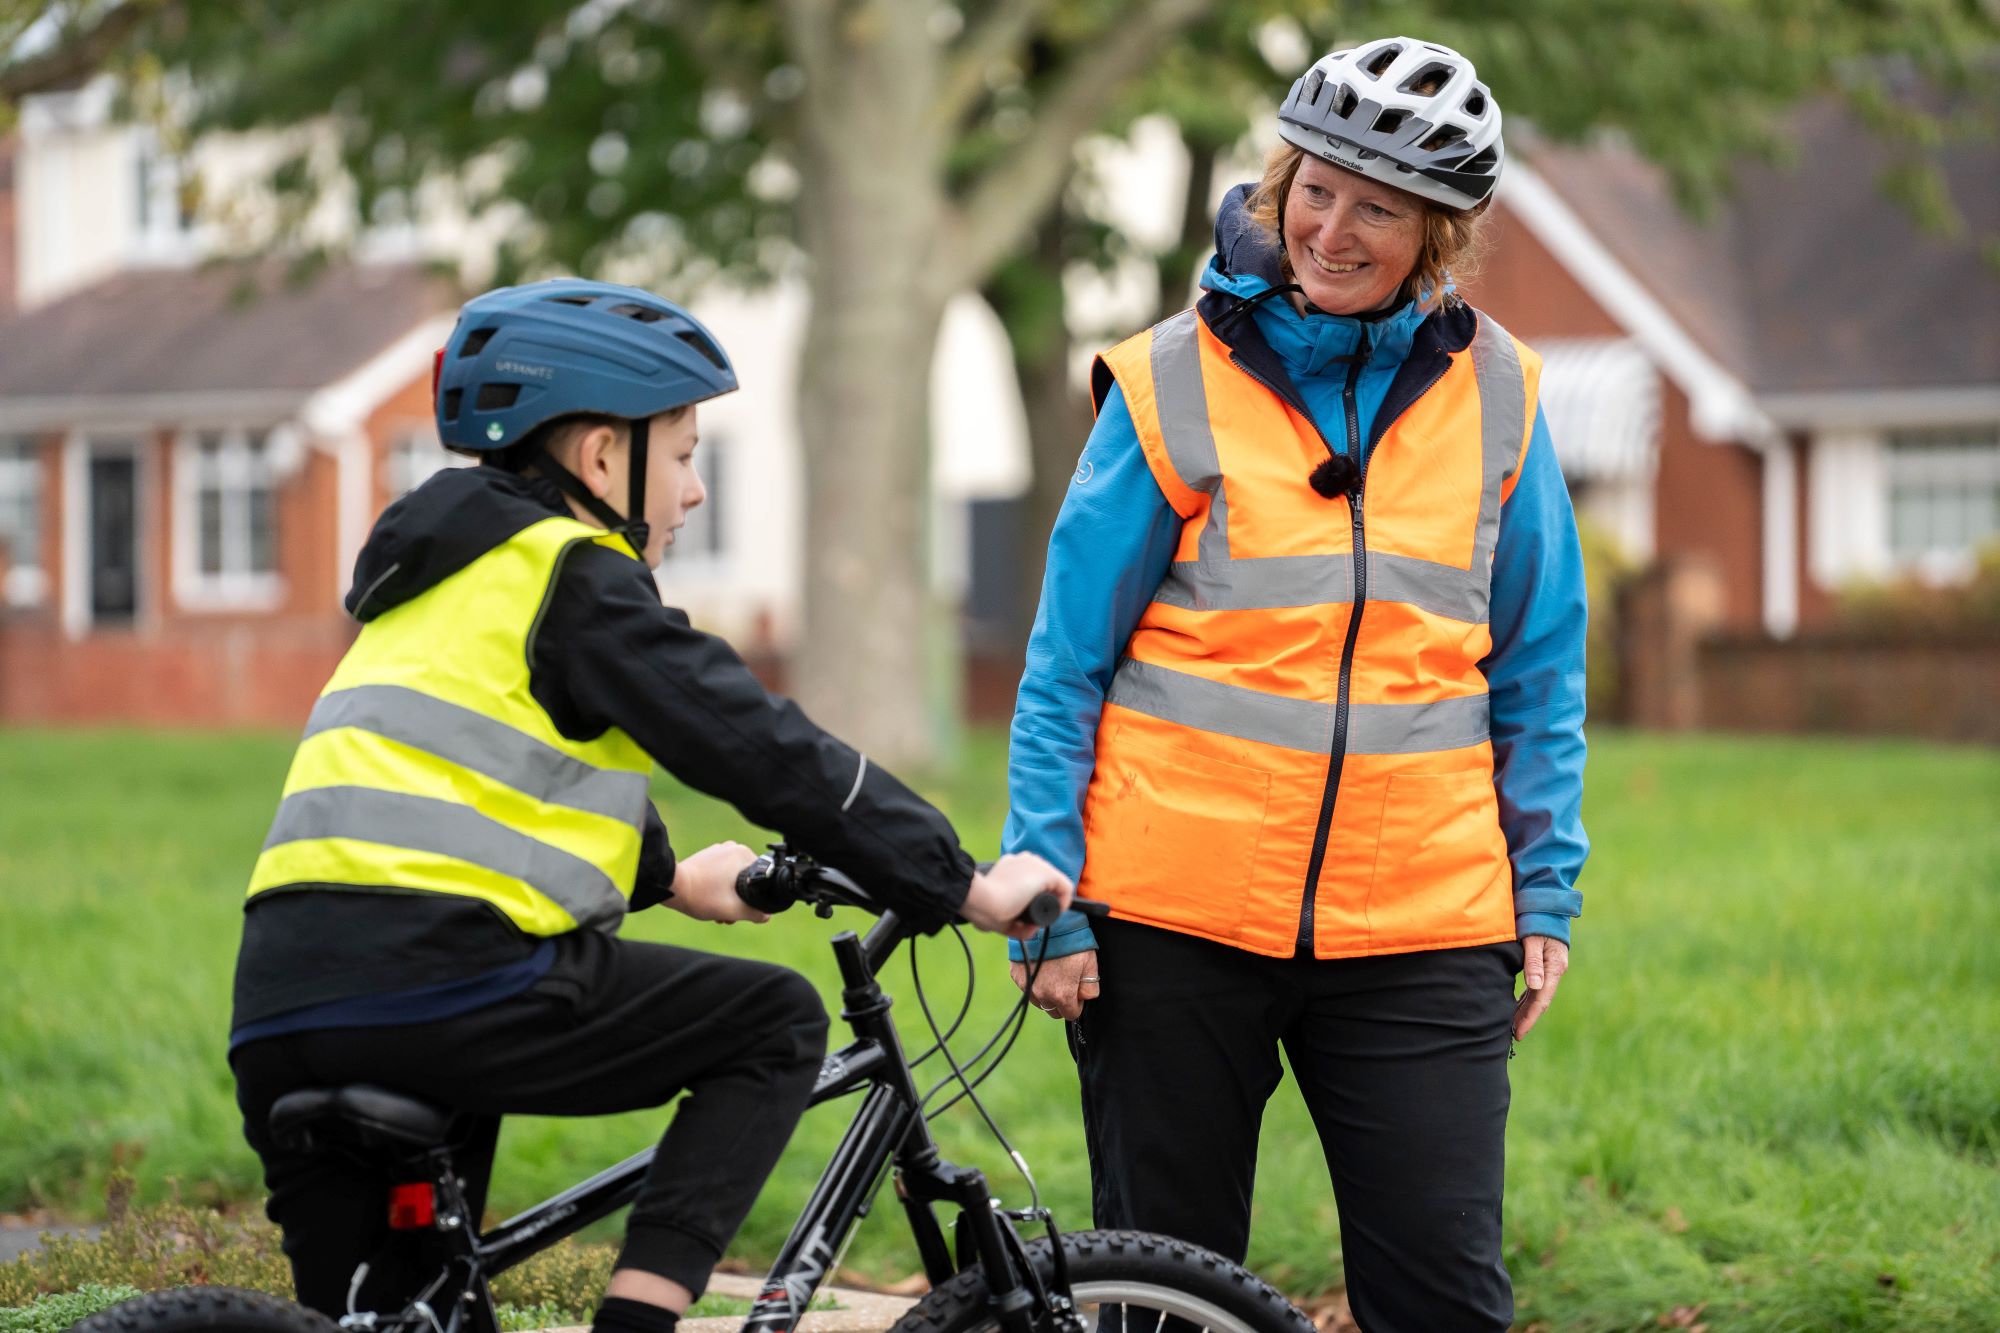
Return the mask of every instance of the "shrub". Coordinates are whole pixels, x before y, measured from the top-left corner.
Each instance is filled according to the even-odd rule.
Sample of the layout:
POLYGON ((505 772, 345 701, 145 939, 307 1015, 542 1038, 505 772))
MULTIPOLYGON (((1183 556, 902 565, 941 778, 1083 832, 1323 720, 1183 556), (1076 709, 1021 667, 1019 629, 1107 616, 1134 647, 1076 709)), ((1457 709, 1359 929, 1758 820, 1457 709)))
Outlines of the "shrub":
POLYGON ((121 1302, 142 1294, 131 1286, 108 1286, 92 1283, 73 1291, 40 1296, 28 1304, 14 1308, 0 1308, 0 1333, 62 1333, 77 1322, 121 1302))

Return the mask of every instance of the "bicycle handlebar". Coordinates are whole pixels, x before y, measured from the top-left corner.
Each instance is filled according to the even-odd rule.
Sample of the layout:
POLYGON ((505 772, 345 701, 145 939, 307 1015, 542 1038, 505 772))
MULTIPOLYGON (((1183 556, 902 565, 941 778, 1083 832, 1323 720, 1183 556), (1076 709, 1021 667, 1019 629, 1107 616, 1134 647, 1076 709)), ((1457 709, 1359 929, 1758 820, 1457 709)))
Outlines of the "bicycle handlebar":
MULTIPOLYGON (((739 872, 735 886, 738 897, 757 911, 775 915, 802 901, 824 909, 839 906, 857 907, 879 915, 887 909, 851 878, 830 867, 819 865, 778 845, 739 872)), ((1041 928, 1051 924, 1064 910, 1058 894, 1044 890, 1032 899, 1020 919, 1041 928)), ((1108 905, 1090 899, 1072 898, 1071 907, 1093 917, 1107 915, 1108 905)), ((990 868, 990 863, 980 863, 981 874, 990 868)))

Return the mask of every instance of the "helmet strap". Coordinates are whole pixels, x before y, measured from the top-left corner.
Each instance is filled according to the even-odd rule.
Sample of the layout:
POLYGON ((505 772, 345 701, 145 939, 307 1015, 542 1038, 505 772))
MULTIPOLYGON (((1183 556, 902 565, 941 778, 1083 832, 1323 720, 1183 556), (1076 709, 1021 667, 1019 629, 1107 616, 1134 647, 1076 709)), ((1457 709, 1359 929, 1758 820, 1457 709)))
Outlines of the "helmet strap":
POLYGON ((621 515, 551 454, 546 447, 539 447, 532 461, 537 470, 613 533, 625 536, 635 555, 644 560, 650 530, 644 518, 646 461, 649 451, 649 420, 641 418, 630 421, 628 514, 621 515))

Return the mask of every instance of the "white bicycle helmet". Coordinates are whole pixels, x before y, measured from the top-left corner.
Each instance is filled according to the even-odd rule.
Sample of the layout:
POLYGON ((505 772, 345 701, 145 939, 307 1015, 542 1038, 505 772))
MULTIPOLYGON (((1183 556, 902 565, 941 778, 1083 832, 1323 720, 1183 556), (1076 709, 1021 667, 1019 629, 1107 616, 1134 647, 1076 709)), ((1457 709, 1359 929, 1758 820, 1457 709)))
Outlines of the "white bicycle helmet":
POLYGON ((1500 109, 1466 57, 1449 48, 1406 37, 1392 37, 1331 53, 1318 60, 1293 86, 1279 112, 1279 132, 1285 140, 1339 166, 1456 209, 1469 210, 1490 198, 1504 161, 1500 109))

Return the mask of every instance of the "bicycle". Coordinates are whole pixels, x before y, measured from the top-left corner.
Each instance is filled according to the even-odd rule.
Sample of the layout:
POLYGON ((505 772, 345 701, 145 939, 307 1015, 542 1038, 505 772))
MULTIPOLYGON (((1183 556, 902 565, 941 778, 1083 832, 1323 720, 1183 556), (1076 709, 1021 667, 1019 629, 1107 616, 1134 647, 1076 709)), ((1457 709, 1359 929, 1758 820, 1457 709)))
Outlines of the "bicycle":
MULTIPOLYGON (((1134 1333, 1190 1326, 1220 1333, 1313 1333, 1310 1321, 1278 1292, 1238 1265, 1192 1244, 1134 1231, 1060 1232, 1023 1161, 979 1102, 976 1090, 1006 1055, 1025 1022, 1026 991, 992 1039, 962 1065, 947 1046, 970 1010, 971 989, 950 1029, 940 1031, 912 960, 913 981, 936 1044, 913 1061, 906 1056, 878 975, 915 932, 850 878, 777 845, 738 878, 738 894, 760 911, 775 913, 806 902, 824 919, 837 907, 857 907, 878 915, 865 937, 843 929, 831 939, 842 982, 842 1014, 856 1040, 824 1058, 811 1105, 863 1091, 862 1102, 745 1318, 741 1333, 793 1333, 891 1169, 931 1289, 890 1333, 1134 1333), (968 1097, 1028 1181, 1034 1199, 1027 1209, 1003 1209, 980 1171, 944 1161, 929 1130, 930 1120, 968 1097), (934 1053, 942 1054, 952 1073, 920 1095, 914 1070, 934 1053), (950 1244, 935 1210, 940 1203, 958 1208, 950 1244), (959 1091, 933 1111, 928 1103, 954 1083, 959 1091), (1046 1234, 1025 1240, 1018 1228, 1033 1224, 1046 1234)), ((448 1255, 444 1269, 406 1308, 390 1315, 351 1309, 336 1325, 349 1333, 500 1333, 488 1280, 632 1202, 655 1152, 650 1147, 483 1233, 471 1216, 452 1164, 453 1113, 448 1109, 378 1088, 359 1085, 298 1091, 280 1099, 270 1113, 274 1133, 302 1148, 391 1156, 408 1180, 390 1191, 391 1229, 441 1234, 448 1255)), ((337 1326, 321 1314, 268 1294, 218 1287, 190 1287, 135 1298, 79 1323, 71 1333, 328 1333, 337 1326)), ((1060 909, 1054 894, 1043 894, 1026 915, 1043 925, 1060 909)))

